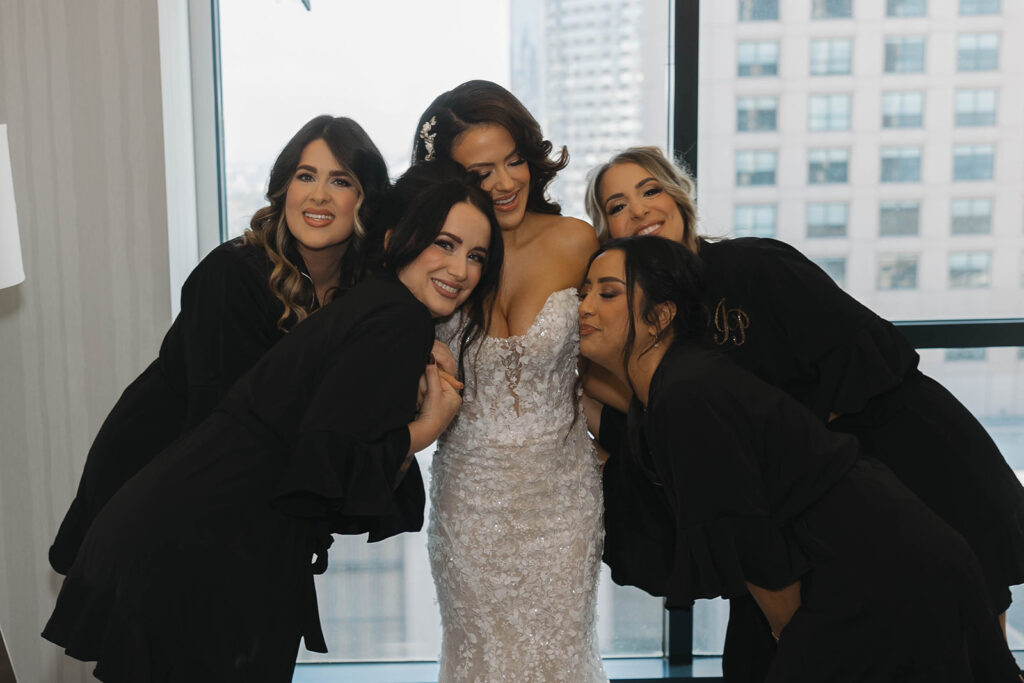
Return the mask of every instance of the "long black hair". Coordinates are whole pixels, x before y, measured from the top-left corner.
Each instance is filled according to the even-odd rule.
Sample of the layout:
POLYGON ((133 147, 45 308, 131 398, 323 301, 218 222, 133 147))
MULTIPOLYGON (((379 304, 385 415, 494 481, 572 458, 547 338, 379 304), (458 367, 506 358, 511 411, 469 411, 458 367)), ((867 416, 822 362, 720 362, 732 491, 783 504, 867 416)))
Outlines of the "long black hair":
POLYGON ((515 143, 517 152, 527 163, 531 174, 526 209, 540 213, 560 215, 561 207, 546 197, 547 188, 558 172, 568 165, 568 150, 563 146, 557 159, 551 158, 553 144, 544 138, 539 124, 522 103, 510 92, 496 83, 484 80, 471 80, 441 94, 429 105, 420 118, 414 138, 412 160, 413 165, 429 159, 451 159, 451 151, 457 137, 474 126, 482 124, 496 124, 506 129, 515 143))
MULTIPOLYGON (((622 354, 622 360, 628 381, 628 361, 633 352, 636 340, 636 319, 658 330, 653 343, 658 343, 671 336, 673 343, 688 342, 706 346, 709 340, 709 315, 704 300, 706 288, 703 276, 703 264, 699 257, 679 243, 654 236, 616 238, 607 242, 591 256, 588 268, 599 255, 613 250, 622 251, 624 258, 625 283, 628 318, 628 331, 622 354), (669 326, 662 327, 658 318, 658 305, 672 303, 677 311, 669 326)), ((650 346, 640 354, 650 351, 650 346)))
POLYGON ((313 285, 302 276, 294 260, 296 241, 287 227, 284 210, 287 191, 299 164, 303 150, 314 140, 323 140, 339 164, 350 173, 359 191, 353 233, 339 265, 340 275, 338 288, 330 294, 338 296, 366 275, 366 246, 376 225, 381 204, 390 183, 386 164, 380 152, 360 125, 349 118, 320 115, 307 122, 288 142, 277 157, 270 174, 266 196, 269 205, 255 212, 244 237, 245 243, 263 248, 273 267, 269 279, 269 289, 283 305, 284 311, 278 322, 278 328, 288 329, 308 316, 314 310, 306 303, 313 298, 313 285))
POLYGON ((468 319, 460 339, 458 358, 460 379, 464 379, 464 352, 487 328, 488 322, 486 304, 497 290, 503 259, 503 242, 500 228, 494 215, 492 200, 479 186, 479 176, 467 172, 454 162, 445 160, 434 160, 414 165, 396 181, 388 196, 383 220, 388 232, 388 238, 378 240, 375 261, 378 267, 396 275, 434 243, 455 203, 466 201, 487 216, 490 229, 490 241, 480 280, 462 307, 468 319))

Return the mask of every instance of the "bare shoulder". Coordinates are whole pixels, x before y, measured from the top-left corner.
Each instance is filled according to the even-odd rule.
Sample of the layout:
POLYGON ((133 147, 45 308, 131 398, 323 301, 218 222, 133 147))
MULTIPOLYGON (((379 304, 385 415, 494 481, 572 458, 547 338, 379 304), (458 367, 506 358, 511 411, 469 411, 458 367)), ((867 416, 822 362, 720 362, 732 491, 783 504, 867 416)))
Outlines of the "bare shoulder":
POLYGON ((556 249, 563 258, 586 259, 599 247, 594 229, 585 221, 570 217, 551 216, 549 224, 545 226, 544 239, 546 248, 556 249))

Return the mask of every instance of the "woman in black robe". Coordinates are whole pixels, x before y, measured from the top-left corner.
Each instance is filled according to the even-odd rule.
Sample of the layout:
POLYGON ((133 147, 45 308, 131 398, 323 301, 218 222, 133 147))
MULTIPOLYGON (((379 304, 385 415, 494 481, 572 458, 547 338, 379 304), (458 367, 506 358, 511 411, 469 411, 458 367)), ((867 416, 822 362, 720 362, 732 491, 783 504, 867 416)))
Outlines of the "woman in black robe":
POLYGON ((496 289, 502 257, 501 236, 488 198, 460 170, 424 163, 399 180, 393 199, 402 209, 382 248, 385 267, 296 327, 245 374, 208 418, 146 465, 116 493, 96 517, 67 576, 43 635, 77 659, 97 661, 96 677, 112 683, 290 682, 300 636, 310 650, 326 652, 317 613, 313 574, 325 571, 331 533, 368 534, 371 542, 421 527, 424 501, 422 482, 413 454, 436 439, 460 406, 456 380, 442 380, 435 366, 427 364, 434 337, 432 319, 450 315, 463 304, 471 317, 468 335, 480 333, 484 300, 496 289), (418 384, 425 371, 425 391, 417 414, 418 384))
POLYGON ((58 573, 66 574, 93 519, 110 497, 154 456, 209 415, 235 381, 296 324, 360 280, 365 274, 365 245, 389 183, 386 165, 375 145, 355 121, 323 115, 310 120, 284 147, 271 170, 267 194, 269 205, 256 213, 245 236, 220 245, 201 261, 186 280, 181 293, 181 310, 163 340, 158 357, 124 391, 101 427, 89 451, 78 489, 49 551, 50 564, 58 573), (301 211, 303 202, 309 208, 330 213, 333 218, 308 225, 301 211), (289 200, 301 210, 289 211, 289 200))
MULTIPOLYGON (((598 232, 608 238, 648 233, 681 243, 702 258, 707 286, 706 305, 712 314, 715 344, 740 366, 797 399, 833 431, 857 435, 862 450, 883 462, 942 519, 963 535, 979 559, 986 582, 991 610, 1005 624, 1005 612, 1011 602, 1010 587, 1024 582, 1024 489, 983 427, 951 393, 918 370, 918 354, 896 328, 848 295, 825 273, 793 247, 769 238, 746 238, 711 241, 697 236, 693 181, 651 146, 627 149, 593 171, 587 194, 588 211, 598 232)), ((610 407, 601 413, 601 443, 614 452, 622 437, 626 416, 610 407)), ((599 371, 590 388, 610 405, 622 408, 627 392, 601 384, 599 371)))
POLYGON ((580 296, 581 354, 610 370, 634 392, 629 415, 630 453, 617 452, 606 462, 605 480, 626 479, 630 488, 611 486, 613 526, 626 527, 647 517, 663 536, 650 556, 637 545, 627 563, 661 566, 661 576, 647 572, 647 590, 682 605, 704 597, 752 595, 779 645, 766 681, 1021 681, 1020 674, 989 610, 981 571, 969 546, 876 460, 858 457, 857 440, 834 432, 787 394, 755 378, 705 343, 708 331, 700 260, 682 246, 649 236, 610 241, 594 256, 580 296))

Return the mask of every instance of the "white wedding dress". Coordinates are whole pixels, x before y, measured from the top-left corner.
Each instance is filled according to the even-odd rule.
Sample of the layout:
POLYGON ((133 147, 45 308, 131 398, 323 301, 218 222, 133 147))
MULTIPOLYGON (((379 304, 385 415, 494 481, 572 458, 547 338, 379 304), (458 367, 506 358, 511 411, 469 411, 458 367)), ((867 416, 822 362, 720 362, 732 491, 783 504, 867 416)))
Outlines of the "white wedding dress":
MULTIPOLYGON (((574 288, 552 293, 526 334, 505 339, 485 337, 466 354, 464 400, 460 413, 440 440, 433 458, 428 550, 444 628, 439 681, 606 682, 596 637, 596 595, 603 541, 603 507, 600 471, 578 402, 576 365, 578 353, 577 298, 574 288)), ((438 335, 457 352, 458 320, 439 325, 438 335)))

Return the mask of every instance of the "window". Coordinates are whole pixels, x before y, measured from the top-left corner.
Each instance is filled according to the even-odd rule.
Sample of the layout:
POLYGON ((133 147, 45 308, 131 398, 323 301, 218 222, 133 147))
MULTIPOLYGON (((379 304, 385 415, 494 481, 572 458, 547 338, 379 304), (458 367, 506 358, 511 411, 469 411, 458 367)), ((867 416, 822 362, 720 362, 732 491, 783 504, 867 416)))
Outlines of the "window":
POLYGON ((881 182, 919 182, 921 177, 921 147, 882 147, 881 152, 881 182))
POLYGON ((886 11, 886 15, 890 17, 921 17, 926 15, 927 7, 927 0, 887 0, 886 11))
POLYGON ((980 361, 986 360, 986 348, 950 348, 945 350, 944 357, 947 362, 980 361))
POLYGON ((957 127, 991 126, 996 125, 997 91, 993 89, 980 89, 978 90, 957 90, 955 96, 955 123, 957 127))
POLYGON ((776 131, 778 97, 765 96, 763 97, 737 97, 737 131, 776 131))
POLYGON ((955 235, 976 234, 991 234, 992 211, 993 203, 991 199, 981 198, 973 198, 971 199, 954 199, 951 203, 951 233, 955 235))
POLYGON ((736 205, 734 213, 734 236, 739 237, 753 236, 758 237, 774 237, 776 233, 776 206, 771 204, 754 204, 752 205, 736 205))
POLYGON ((765 150, 746 150, 736 152, 735 158, 736 168, 736 186, 774 185, 776 181, 776 152, 765 150))
POLYGON ((879 218, 879 236, 896 236, 917 235, 919 231, 919 223, 920 203, 915 201, 889 201, 880 203, 879 218))
POLYGON ((808 184, 846 183, 848 178, 849 150, 842 148, 832 149, 813 149, 808 151, 808 184))
POLYGON ((807 238, 838 237, 845 237, 847 233, 848 209, 848 204, 840 202, 831 202, 827 203, 808 203, 806 214, 807 238))
POLYGON ((959 71, 989 71, 998 69, 999 55, 999 35, 994 33, 986 34, 969 34, 957 36, 957 66, 959 71))
POLYGON ((813 131, 827 131, 850 130, 851 96, 847 94, 828 94, 826 95, 810 95, 808 102, 808 130, 813 131))
POLYGON ((852 0, 813 0, 812 9, 812 18, 817 19, 842 18, 850 18, 852 15, 852 0))
POLYGON ((991 180, 994 175, 994 145, 987 144, 979 145, 954 145, 953 150, 953 179, 959 181, 982 180, 991 180))
POLYGON ((924 94, 919 91, 902 91, 885 93, 882 98, 882 128, 921 128, 923 124, 923 114, 924 94))
POLYGON ((988 288, 990 284, 990 253, 982 251, 974 251, 970 252, 954 252, 949 255, 949 280, 950 288, 959 289, 988 288))
POLYGON ((852 55, 852 40, 846 39, 819 39, 810 41, 810 75, 845 75, 851 73, 852 55))
POLYGON ((778 74, 779 45, 778 41, 742 41, 737 44, 737 76, 742 77, 774 76, 778 74))
POLYGON ((974 15, 997 14, 1001 12, 1001 0, 960 0, 960 14, 965 16, 974 15))
POLYGON ((923 73, 925 69, 925 38, 921 36, 902 36, 887 38, 885 44, 885 73, 923 73))
POLYGON ((917 287, 918 258, 916 254, 880 254, 876 286, 878 290, 911 290, 917 287))
POLYGON ((778 20, 779 16, 778 4, 778 0, 739 0, 739 21, 763 21, 778 20))
POLYGON ((810 260, 817 265, 837 283, 841 288, 845 288, 846 284, 846 257, 815 257, 810 260))

